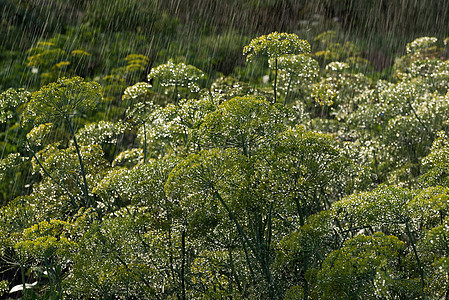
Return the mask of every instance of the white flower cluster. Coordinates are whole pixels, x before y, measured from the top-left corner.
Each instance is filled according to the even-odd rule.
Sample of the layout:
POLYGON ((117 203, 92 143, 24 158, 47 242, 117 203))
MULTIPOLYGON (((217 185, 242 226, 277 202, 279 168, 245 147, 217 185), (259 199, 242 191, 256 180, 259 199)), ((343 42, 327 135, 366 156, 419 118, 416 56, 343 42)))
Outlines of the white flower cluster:
POLYGON ((97 123, 87 124, 84 128, 80 129, 77 135, 78 140, 81 145, 90 145, 95 144, 99 145, 103 143, 109 143, 114 144, 117 140, 117 136, 123 133, 126 128, 124 124, 120 123, 121 122, 116 123, 105 121, 100 121, 97 123))
POLYGON ((140 148, 134 148, 132 149, 126 150, 122 152, 116 157, 112 163, 112 167, 121 166, 129 164, 133 166, 133 165, 137 165, 138 163, 143 162, 143 150, 140 148))
POLYGON ((28 140, 32 143, 37 146, 41 146, 46 136, 50 133, 53 126, 53 123, 45 123, 33 128, 27 135, 28 140))
POLYGON ((12 168, 23 162, 23 157, 21 157, 19 153, 11 153, 4 159, 0 160, 0 181, 3 180, 5 173, 12 168))
POLYGON ((126 88, 122 97, 123 101, 124 100, 136 99, 149 92, 149 91, 152 86, 151 84, 144 82, 139 82, 127 88, 126 88))
MULTIPOLYGON (((302 54, 297 55, 283 55, 278 58, 278 70, 289 73, 301 78, 312 78, 317 76, 319 71, 319 65, 317 61, 308 55, 302 54)), ((269 64, 271 68, 274 68, 274 59, 270 59, 269 64)))
POLYGON ((325 67, 326 71, 340 72, 345 70, 349 69, 349 65, 347 63, 335 61, 330 63, 325 67))
POLYGON ((166 87, 170 86, 177 87, 187 87, 192 92, 198 92, 200 88, 198 84, 198 81, 205 76, 203 72, 195 67, 190 65, 187 65, 183 63, 175 64, 171 60, 164 64, 160 65, 157 67, 152 69, 148 76, 148 80, 155 79, 159 79, 161 85, 166 87))
POLYGON ((422 37, 417 39, 416 39, 412 42, 407 44, 406 48, 407 54, 411 54, 420 53, 421 51, 431 47, 436 43, 438 39, 434 37, 422 37))
POLYGON ((0 123, 3 123, 10 119, 14 117, 14 110, 19 106, 24 103, 28 102, 31 95, 31 93, 23 89, 16 90, 11 88, 4 92, 0 94, 0 123))

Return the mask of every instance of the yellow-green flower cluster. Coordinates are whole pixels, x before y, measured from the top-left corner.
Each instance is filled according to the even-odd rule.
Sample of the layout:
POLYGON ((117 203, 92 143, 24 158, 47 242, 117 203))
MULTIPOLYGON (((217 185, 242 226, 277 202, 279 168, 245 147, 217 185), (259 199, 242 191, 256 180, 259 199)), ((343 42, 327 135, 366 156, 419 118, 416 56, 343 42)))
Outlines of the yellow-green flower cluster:
MULTIPOLYGON (((293 74, 298 77, 303 78, 310 78, 318 76, 319 69, 319 65, 317 61, 308 55, 304 54, 300 54, 298 55, 283 55, 278 58, 278 69, 289 74, 293 74)), ((273 65, 275 64, 274 59, 270 59, 269 62, 270 67, 272 68, 276 67, 273 65)))
POLYGON ((124 124, 120 122, 99 121, 99 122, 89 124, 79 130, 77 137, 80 145, 86 145, 86 146, 94 144, 100 145, 104 143, 115 144, 117 140, 117 136, 123 133, 126 128, 124 124))
POLYGON ((25 240, 18 242, 15 246, 16 250, 34 256, 41 258, 47 258, 56 255, 62 255, 74 248, 76 244, 70 237, 72 226, 71 224, 60 220, 50 220, 50 222, 44 221, 34 225, 32 227, 25 229, 23 233, 25 240))
POLYGON ((124 59, 127 63, 126 70, 129 72, 143 72, 148 64, 149 60, 147 56, 139 54, 130 54, 124 59))
POLYGON ((335 61, 330 63, 325 67, 326 71, 331 72, 341 72, 349 69, 349 64, 342 62, 335 61))
POLYGON ((325 82, 321 81, 321 82, 317 84, 312 87, 312 95, 316 102, 320 104, 321 105, 326 105, 330 106, 333 105, 335 97, 337 96, 337 93, 335 89, 335 85, 333 83, 329 82, 325 82))
POLYGON ((0 94, 0 123, 3 123, 10 119, 14 117, 14 110, 22 104, 28 102, 31 93, 23 89, 13 89, 11 88, 6 91, 0 94))
POLYGON ((311 49, 310 44, 305 40, 301 39, 295 34, 282 33, 274 32, 268 35, 263 35, 252 40, 249 45, 245 46, 243 50, 243 54, 247 56, 247 61, 251 61, 254 57, 260 55, 267 56, 271 58, 279 57, 280 55, 289 54, 293 54, 310 53, 311 49))
POLYGON ((64 119, 77 113, 93 110, 98 102, 102 99, 101 86, 95 82, 86 82, 82 77, 74 77, 72 78, 61 78, 56 82, 51 83, 43 87, 38 91, 34 93, 28 107, 28 117, 38 123, 42 123, 62 118, 64 119))
POLYGON ((149 92, 149 91, 152 86, 151 84, 144 82, 139 82, 127 88, 126 88, 122 97, 122 100, 127 100, 139 98, 140 96, 144 95, 149 92))
POLYGON ((41 146, 46 136, 50 133, 53 126, 53 123, 45 123, 43 124, 38 125, 40 126, 35 127, 26 135, 29 141, 33 144, 37 146, 41 146))
POLYGON ((198 92, 200 88, 198 84, 199 80, 204 77, 204 73, 197 68, 191 65, 187 65, 183 63, 176 64, 171 60, 164 64, 160 65, 155 68, 153 68, 148 76, 148 80, 155 79, 160 80, 160 84, 166 87, 170 86, 179 87, 187 87, 192 92, 198 92))

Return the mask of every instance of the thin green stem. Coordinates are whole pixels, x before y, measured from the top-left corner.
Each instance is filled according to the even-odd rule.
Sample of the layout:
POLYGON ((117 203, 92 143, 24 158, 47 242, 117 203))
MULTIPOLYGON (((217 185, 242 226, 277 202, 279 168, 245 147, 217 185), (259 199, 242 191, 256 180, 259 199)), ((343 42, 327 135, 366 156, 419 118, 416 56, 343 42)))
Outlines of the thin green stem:
POLYGON ((181 241, 181 272, 180 276, 181 282, 181 299, 185 300, 186 298, 185 279, 185 258, 186 254, 185 247, 186 249, 185 242, 186 233, 184 229, 182 230, 181 241))
POLYGON ((432 129, 429 129, 427 125, 423 123, 423 122, 419 116, 418 115, 416 111, 413 107, 411 103, 409 101, 409 106, 414 115, 420 124, 422 125, 429 135, 431 140, 435 139, 434 138, 434 136, 431 130, 432 129))
POLYGON ((240 223, 232 211, 218 192, 211 184, 211 186, 213 193, 224 207, 228 214, 230 218, 235 224, 240 235, 251 250, 255 256, 258 261, 259 261, 260 267, 266 280, 268 284, 268 288, 271 299, 276 299, 276 288, 271 274, 270 269, 269 263, 267 258, 268 254, 264 255, 263 254, 259 247, 261 245, 256 245, 250 241, 248 237, 245 233, 240 223))
POLYGON ((274 103, 272 104, 276 103, 277 99, 277 83, 278 67, 278 60, 276 55, 275 60, 275 71, 274 84, 273 88, 274 92, 274 103))
POLYGON ((293 73, 291 73, 289 81, 287 90, 286 95, 284 101, 284 105, 287 105, 289 97, 291 86, 292 81, 293 77, 293 73))
POLYGON ((86 203, 87 207, 91 206, 89 197, 87 180, 86 179, 86 175, 84 167, 84 164, 81 155, 79 147, 74 130, 70 121, 68 117, 66 116, 65 118, 68 124, 70 131, 72 135, 75 147, 79 162, 84 185, 84 194, 86 199, 86 203))
POLYGON ((49 280, 50 289, 52 297, 52 299, 57 299, 56 296, 56 294, 54 288, 54 282, 52 278, 52 272, 51 272, 48 260, 48 258, 45 258, 44 261, 45 267, 49 280))
POLYGON ((51 180, 57 185, 63 189, 67 194, 71 202, 75 209, 78 209, 78 204, 77 204, 75 199, 68 190, 65 186, 65 185, 59 182, 52 176, 50 174, 44 167, 40 161, 37 157, 35 151, 32 149, 30 141, 29 141, 27 136, 24 131, 22 124, 22 121, 17 111, 17 110, 14 109, 15 114, 18 119, 20 128, 23 133, 24 136, 29 150, 37 163, 46 176, 51 180))
POLYGON ((171 214, 169 214, 168 217, 169 226, 168 227, 168 238, 169 258, 169 267, 173 285, 175 286, 176 284, 174 266, 174 260, 172 238, 172 234, 171 227, 172 229, 171 218, 171 214))
POLYGON ((25 278, 25 272, 24 267, 21 263, 21 271, 22 287, 23 295, 23 299, 27 299, 26 285, 25 278))
POLYGON ((229 254, 229 263, 231 270, 231 274, 229 279, 230 283, 230 291, 232 291, 232 282, 231 277, 233 277, 239 291, 241 294, 243 291, 239 278, 237 273, 235 269, 233 256, 232 255, 232 247, 230 247, 228 248, 229 254))
POLYGON ((146 128, 146 122, 143 123, 144 139, 144 163, 146 163, 147 149, 147 143, 146 128))
POLYGON ((416 261, 418 265, 420 275, 421 285, 421 292, 423 293, 423 297, 425 300, 424 287, 425 283, 424 278, 424 273, 422 265, 418 254, 416 249, 415 242, 410 230, 409 223, 407 222, 405 223, 406 227, 406 232, 413 250, 416 261))
POLYGON ((176 82, 175 87, 175 92, 174 90, 175 95, 175 99, 174 97, 175 103, 177 106, 178 104, 178 85, 176 82))

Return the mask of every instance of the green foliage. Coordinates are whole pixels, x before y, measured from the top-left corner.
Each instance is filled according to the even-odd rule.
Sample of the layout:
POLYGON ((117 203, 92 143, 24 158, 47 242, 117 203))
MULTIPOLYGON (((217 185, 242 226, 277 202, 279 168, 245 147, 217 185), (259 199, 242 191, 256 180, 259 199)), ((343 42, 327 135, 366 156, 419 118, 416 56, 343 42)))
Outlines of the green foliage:
MULTIPOLYGON (((86 199, 83 181, 83 174, 80 168, 78 154, 74 146, 63 149, 58 148, 57 145, 49 145, 37 153, 40 164, 34 158, 33 163, 34 172, 40 172, 44 179, 34 186, 34 197, 32 201, 35 206, 42 208, 37 214, 44 218, 45 216, 63 218, 66 214, 71 215, 82 206, 90 206, 86 199)), ((82 159, 89 194, 91 190, 90 186, 94 186, 105 174, 108 169, 108 162, 103 158, 104 153, 100 145, 80 146, 80 155, 82 159)))
POLYGON ((310 293, 310 285, 313 281, 310 274, 316 272, 322 264, 324 259, 334 250, 338 248, 334 232, 334 225, 332 219, 332 214, 328 211, 323 211, 307 218, 304 225, 282 238, 278 245, 276 259, 274 267, 276 272, 280 277, 284 285, 283 289, 287 290, 285 297, 292 297, 291 292, 299 289, 308 294, 310 293))
POLYGON ((145 96, 149 91, 152 86, 150 84, 143 82, 139 82, 134 85, 129 87, 125 89, 122 99, 127 100, 138 99, 145 96))
POLYGON ((311 215, 329 208, 332 202, 338 199, 350 190, 351 180, 349 176, 350 162, 343 156, 330 137, 322 134, 306 132, 300 127, 285 131, 277 135, 277 142, 272 155, 268 155, 268 161, 271 166, 270 175, 271 185, 282 197, 281 201, 287 201, 284 209, 294 210, 287 215, 296 215, 295 225, 299 220, 299 225, 304 225, 304 220, 311 215))
POLYGON ((333 204, 333 210, 346 219, 351 221, 347 224, 349 228, 354 227, 360 227, 369 226, 372 228, 388 228, 389 232, 396 232, 403 229, 401 225, 410 222, 410 212, 407 204, 411 201, 413 195, 410 191, 396 187, 381 186, 372 191, 359 194, 354 194, 344 199, 333 204))
POLYGON ((23 162, 23 158, 21 157, 19 153, 11 153, 13 154, 9 154, 5 159, 0 160, 0 181, 3 180, 3 179, 5 175, 23 162))
POLYGON ((129 54, 122 60, 127 64, 124 66, 111 69, 111 74, 104 77, 103 80, 107 82, 112 80, 112 84, 104 87, 104 89, 108 95, 115 96, 113 92, 118 87, 114 87, 113 80, 126 84, 132 83, 138 81, 142 79, 148 67, 149 62, 149 58, 147 56, 139 54, 129 54))
POLYGON ((254 94, 254 89, 250 87, 248 83, 240 81, 233 77, 220 77, 215 80, 211 85, 210 89, 210 93, 209 95, 219 103, 229 100, 235 97, 241 96, 245 96, 249 94, 254 94))
POLYGON ((209 99, 203 99, 199 100, 191 99, 182 99, 177 105, 169 104, 164 107, 155 107, 154 111, 147 115, 146 123, 139 126, 138 137, 143 145, 147 145, 149 150, 150 157, 160 157, 178 155, 185 155, 196 151, 201 147, 200 140, 201 136, 200 127, 204 120, 205 115, 215 110, 215 104, 209 99))
POLYGON ((448 245, 447 235, 448 233, 448 217, 440 220, 440 224, 427 231, 425 235, 419 244, 420 250, 427 255, 426 260, 428 261, 429 265, 427 269, 429 281, 426 292, 437 297, 441 297, 446 294, 448 285, 449 283, 447 279, 448 269, 447 270, 448 264, 448 251, 447 253, 448 245))
POLYGON ((337 42, 337 32, 332 30, 318 34, 313 41, 318 42, 318 51, 314 52, 312 55, 323 65, 333 62, 345 62, 345 68, 349 69, 354 72, 364 71, 365 72, 371 69, 370 62, 366 59, 360 56, 361 52, 358 46, 350 41, 346 41, 344 44, 337 42))
MULTIPOLYGON (((177 163, 177 159, 169 159, 163 160, 161 159, 144 164, 140 164, 135 166, 129 170, 125 169, 115 169, 110 171, 93 189, 93 193, 98 195, 102 204, 110 210, 115 210, 117 206, 120 207, 130 204, 137 206, 141 206, 153 209, 156 215, 165 213, 161 210, 164 206, 167 210, 166 203, 167 201, 165 196, 164 185, 168 175, 177 163)), ((157 222, 162 220, 155 219, 152 221, 157 222)))
POLYGON ((63 257, 67 255, 67 251, 73 250, 76 245, 70 238, 71 224, 58 220, 51 220, 50 222, 44 221, 34 225, 31 227, 24 230, 23 235, 23 240, 15 245, 16 250, 25 254, 23 255, 31 255, 43 260, 50 257, 59 256, 63 257))
POLYGON ((408 54, 418 54, 426 51, 433 46, 434 46, 438 39, 434 37, 421 37, 406 45, 406 50, 408 54))
POLYGON ((419 179, 425 186, 435 186, 439 185, 447 187, 449 185, 447 173, 447 162, 449 158, 449 148, 448 139, 447 135, 443 132, 439 132, 437 137, 432 145, 431 151, 428 156, 424 158, 422 162, 424 167, 427 172, 419 179))
POLYGON ((202 139, 201 143, 203 147, 212 148, 216 147, 225 149, 229 147, 240 149, 244 155, 250 157, 259 148, 269 142, 272 137, 286 128, 281 122, 282 116, 282 112, 269 104, 264 99, 247 96, 245 97, 236 97, 228 101, 224 102, 213 112, 209 114, 204 118, 204 122, 201 127, 201 131, 200 135, 202 139))
POLYGON ((112 163, 112 167, 120 166, 124 166, 130 168, 142 162, 143 162, 143 150, 139 148, 134 148, 130 150, 126 150, 117 155, 114 159, 112 163))
MULTIPOLYGON (((69 298, 178 299, 379 299, 443 298, 448 290, 448 161, 448 65, 435 38, 420 38, 407 45, 407 53, 395 66, 397 76, 380 79, 362 72, 366 66, 356 45, 342 40, 339 32, 327 32, 317 38, 313 56, 309 44, 294 34, 276 32, 254 39, 243 49, 248 62, 261 55, 259 66, 236 70, 232 75, 211 74, 209 83, 204 73, 188 63, 202 61, 201 67, 227 63, 242 58, 226 57, 223 49, 235 50, 238 45, 218 45, 218 56, 204 59, 216 33, 197 39, 197 46, 170 45, 165 52, 154 50, 160 36, 149 39, 128 31, 111 35, 82 25, 76 33, 68 27, 67 33, 44 40, 28 51, 30 66, 53 76, 55 81, 32 92, 13 88, 0 93, 1 145, 4 149, 0 162, 2 202, 0 209, 0 293, 13 285, 11 297, 55 299, 69 298), (105 85, 78 77, 57 79, 58 75, 76 75, 82 68, 105 85), (144 80, 150 66, 166 61, 168 53, 176 53, 176 58, 154 68, 144 80), (274 69, 274 91, 270 88, 267 67, 274 69), (114 47, 100 43, 107 35, 114 47), (112 49, 106 59, 99 49, 112 49)), ((153 24, 165 18, 162 14, 142 15, 166 4, 145 8, 135 2, 113 3, 110 11, 98 11, 105 3, 83 3, 90 15, 123 18, 119 8, 131 6, 144 21, 153 24)), ((150 33, 152 28, 138 29, 131 19, 124 28, 150 33)), ((272 7, 276 1, 252 2, 248 6, 272 7)), ((224 43, 233 43, 232 31, 218 39, 224 43)), ((239 34, 237 43, 246 39, 239 34)))
POLYGON ((433 187, 430 187, 422 190, 409 202, 408 207, 410 211, 412 220, 416 227, 423 228, 431 228, 440 225, 442 221, 449 213, 448 192, 447 188, 440 186, 433 187))
POLYGON ((44 124, 37 125, 39 126, 33 128, 26 136, 27 138, 33 146, 42 146, 44 143, 47 137, 51 132, 53 125, 53 123, 44 123, 44 124))
MULTIPOLYGON (((104 31, 134 31, 143 26, 152 26, 158 15, 156 14, 157 1, 152 1, 144 3, 136 0, 118 1, 107 1, 101 0, 91 3, 87 1, 85 3, 86 8, 84 17, 86 21, 94 23, 104 31), (129 18, 132 14, 133 18, 129 18)), ((140 30, 145 30, 145 28, 140 28, 140 30)))
POLYGON ((310 53, 310 45, 307 41, 299 39, 299 38, 296 34, 292 34, 273 32, 272 34, 261 36, 252 40, 249 45, 245 46, 242 53, 247 56, 247 62, 251 61, 256 56, 266 56, 270 59, 274 59, 274 67, 275 73, 273 89, 274 97, 274 103, 276 102, 277 96, 277 89, 278 63, 278 59, 281 55, 292 54, 306 54, 310 53))
POLYGON ((417 62, 428 60, 434 60, 440 58, 442 54, 442 48, 438 47, 437 43, 438 39, 435 37, 422 37, 416 39, 410 43, 406 44, 406 55, 403 56, 395 61, 394 67, 396 72, 396 76, 400 78, 407 77, 404 73, 408 73, 407 69, 417 62))
POLYGON ((105 218, 101 224, 92 223, 83 238, 79 243, 79 250, 73 258, 73 275, 66 280, 67 290, 74 297, 128 297, 151 298, 156 294, 170 296, 174 287, 170 281, 169 273, 167 262, 169 250, 164 234, 156 231, 149 230, 146 224, 148 217, 144 210, 130 209, 132 211, 122 210, 105 218))
MULTIPOLYGON (((76 242, 71 239, 70 235, 72 228, 71 224, 58 220, 49 220, 51 222, 43 221, 24 230, 22 240, 15 244, 14 247, 18 254, 26 260, 33 260, 33 268, 39 272, 39 264, 45 270, 45 274, 48 278, 50 289, 50 294, 53 299, 58 299, 63 297, 62 292, 62 269, 68 265, 71 255, 75 251, 77 246, 76 242)), ((24 278, 22 276, 22 284, 25 286, 24 278)))
MULTIPOLYGON (((290 74, 294 74, 300 79, 313 79, 318 76, 319 67, 317 62, 312 58, 309 55, 303 54, 296 55, 293 54, 289 55, 283 55, 278 58, 278 66, 279 70, 283 71, 290 75, 290 74)), ((270 67, 274 68, 274 63, 273 59, 269 59, 270 67)))
POLYGON ((323 263, 321 270, 317 273, 317 287, 314 291, 314 297, 318 297, 322 299, 356 299, 359 297, 366 299, 375 299, 380 296, 389 297, 400 294, 402 285, 399 274, 395 272, 399 263, 399 256, 404 247, 404 243, 394 236, 386 236, 381 233, 376 233, 371 236, 358 236, 346 241, 341 249, 335 251, 330 254, 323 263))

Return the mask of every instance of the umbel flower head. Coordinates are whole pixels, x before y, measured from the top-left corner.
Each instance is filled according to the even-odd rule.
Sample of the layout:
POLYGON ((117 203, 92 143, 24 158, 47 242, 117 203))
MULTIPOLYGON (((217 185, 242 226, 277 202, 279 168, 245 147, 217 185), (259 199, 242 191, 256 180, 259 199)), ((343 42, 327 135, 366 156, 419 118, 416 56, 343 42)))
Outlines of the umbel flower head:
POLYGON ((407 44, 406 48, 407 54, 414 54, 419 53, 426 50, 435 45, 438 40, 437 38, 433 37, 422 37, 417 39, 416 39, 410 43, 407 44))
MULTIPOLYGON (((318 76, 319 66, 318 62, 307 54, 303 54, 295 55, 289 54, 287 55, 283 55, 278 58, 278 69, 289 74, 293 74, 298 77, 303 78, 312 78, 318 76)), ((269 61, 269 65, 271 68, 275 68, 275 59, 271 58, 269 61)))
POLYGON ((126 88, 122 97, 122 100, 126 100, 137 99, 147 94, 152 86, 151 84, 144 82, 139 82, 127 88, 126 88))
POLYGON ((37 92, 33 93, 32 98, 27 108, 27 116, 39 124, 52 121, 56 119, 66 118, 76 114, 93 110, 102 98, 101 87, 97 82, 85 82, 83 78, 79 77, 61 78, 54 82, 43 87, 37 92))
POLYGON ((154 79, 158 79, 161 85, 167 87, 169 86, 186 87, 192 92, 198 92, 200 88, 198 84, 199 80, 204 77, 204 73, 197 68, 191 65, 187 65, 183 63, 175 64, 170 60, 165 64, 160 65, 152 69, 148 76, 148 80, 154 79))
POLYGON ((0 94, 0 123, 5 123, 9 119, 14 118, 14 111, 21 105, 29 101, 31 93, 23 89, 13 89, 11 88, 6 91, 0 94))
POLYGON ((295 54, 310 53, 311 49, 310 44, 305 40, 301 39, 295 34, 282 33, 274 32, 268 35, 263 35, 252 40, 249 45, 245 46, 243 50, 243 54, 247 56, 247 61, 251 61, 255 56, 261 55, 268 56, 268 58, 273 58, 278 57, 285 54, 295 54))

